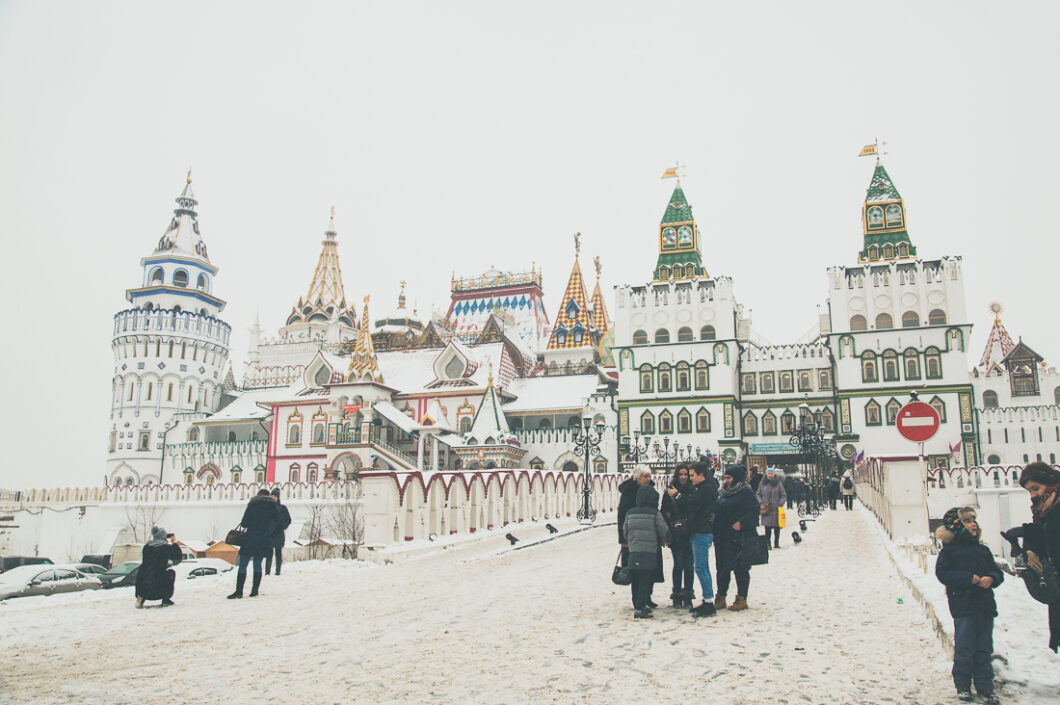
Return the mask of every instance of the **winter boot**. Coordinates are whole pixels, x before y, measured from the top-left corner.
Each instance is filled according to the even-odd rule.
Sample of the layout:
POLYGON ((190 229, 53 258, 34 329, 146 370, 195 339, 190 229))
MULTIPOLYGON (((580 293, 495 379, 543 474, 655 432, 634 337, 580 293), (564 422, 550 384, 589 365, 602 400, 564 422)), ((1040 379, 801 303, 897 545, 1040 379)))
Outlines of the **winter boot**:
POLYGON ((982 701, 985 705, 1000 705, 1000 701, 997 695, 993 693, 987 694, 985 695, 981 693, 980 694, 982 701))
POLYGON ((959 688, 957 691, 957 697, 959 701, 966 702, 971 702, 975 699, 971 691, 969 686, 964 688, 959 688))
POLYGON ((715 610, 719 610, 727 608, 727 598, 725 594, 719 594, 715 597, 713 604, 715 610))
POLYGON ((276 558, 275 563, 276 570, 275 571, 275 575, 279 576, 281 573, 282 558, 279 554, 276 558))
POLYGON ((730 610, 736 611, 748 609, 748 604, 746 600, 743 596, 737 595, 732 605, 727 608, 730 610))
POLYGON ((253 597, 258 596, 259 592, 259 588, 262 578, 262 573, 254 573, 253 575, 252 590, 249 595, 249 597, 253 597))
POLYGON ((137 609, 139 609, 143 608, 143 606, 145 599, 142 597, 137 596, 135 601, 135 605, 137 609))
POLYGON ((672 607, 675 609, 679 609, 683 607, 684 601, 684 593, 680 591, 675 591, 671 593, 672 607))
POLYGON ((690 610, 693 607, 694 593, 691 589, 683 593, 683 599, 682 606, 690 610))
POLYGON ((716 610, 711 602, 704 601, 703 603, 691 610, 694 617, 711 617, 716 614, 716 610))
POLYGON ((226 597, 229 599, 241 599, 243 596, 243 591, 246 579, 246 573, 238 573, 237 575, 236 588, 234 592, 226 597))
POLYGON ((634 619, 652 619, 653 615, 650 609, 646 608, 641 610, 635 610, 633 614, 634 619))

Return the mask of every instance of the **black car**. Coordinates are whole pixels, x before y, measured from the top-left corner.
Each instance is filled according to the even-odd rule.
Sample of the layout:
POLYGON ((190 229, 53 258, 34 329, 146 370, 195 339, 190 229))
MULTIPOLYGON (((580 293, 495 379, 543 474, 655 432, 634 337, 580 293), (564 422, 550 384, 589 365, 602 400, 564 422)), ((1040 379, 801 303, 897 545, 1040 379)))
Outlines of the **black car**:
POLYGON ((0 572, 4 572, 13 568, 25 565, 52 564, 52 560, 48 558, 37 556, 4 556, 0 558, 0 572))
POLYGON ((126 586, 134 586, 140 566, 140 561, 133 561, 120 564, 103 573, 96 576, 101 582, 104 589, 126 586))

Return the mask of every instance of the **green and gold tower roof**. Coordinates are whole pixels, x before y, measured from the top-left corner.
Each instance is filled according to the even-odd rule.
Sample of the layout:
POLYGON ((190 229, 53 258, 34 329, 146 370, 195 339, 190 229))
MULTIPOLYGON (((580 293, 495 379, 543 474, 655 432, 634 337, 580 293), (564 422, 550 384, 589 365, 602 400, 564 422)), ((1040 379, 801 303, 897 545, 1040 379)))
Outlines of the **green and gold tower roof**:
POLYGON ((906 217, 903 200, 882 164, 877 162, 866 196, 862 215, 864 238, 864 245, 858 256, 859 263, 916 258, 916 249, 912 244, 906 228, 906 217))
POLYGON ((659 227, 658 240, 659 254, 653 277, 655 281, 678 280, 707 277, 707 272, 703 266, 699 248, 699 233, 692 212, 679 181, 672 194, 659 227))

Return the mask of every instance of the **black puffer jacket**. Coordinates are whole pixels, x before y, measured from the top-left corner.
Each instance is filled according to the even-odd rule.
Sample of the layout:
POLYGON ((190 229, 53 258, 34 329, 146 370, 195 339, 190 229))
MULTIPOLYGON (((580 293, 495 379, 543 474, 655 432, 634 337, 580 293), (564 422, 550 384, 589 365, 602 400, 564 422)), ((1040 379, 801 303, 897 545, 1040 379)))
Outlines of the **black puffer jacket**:
POLYGON ((718 495, 718 491, 712 480, 708 478, 697 485, 692 485, 691 492, 682 492, 676 498, 675 502, 679 513, 688 518, 691 534, 712 534, 715 516, 715 511, 718 495))
POLYGON ((997 616, 997 611, 992 587, 988 589, 971 584, 973 575, 992 578, 995 587, 1003 581, 1003 574, 998 568, 990 550, 966 531, 956 535, 943 525, 936 530, 936 537, 944 544, 936 560, 936 578, 945 585, 950 612, 953 617, 961 617, 979 614, 997 616))
POLYGON ((280 520, 278 506, 275 500, 269 495, 258 495, 251 498, 240 523, 246 530, 244 542, 239 551, 240 555, 259 556, 267 556, 272 547, 272 535, 280 520))

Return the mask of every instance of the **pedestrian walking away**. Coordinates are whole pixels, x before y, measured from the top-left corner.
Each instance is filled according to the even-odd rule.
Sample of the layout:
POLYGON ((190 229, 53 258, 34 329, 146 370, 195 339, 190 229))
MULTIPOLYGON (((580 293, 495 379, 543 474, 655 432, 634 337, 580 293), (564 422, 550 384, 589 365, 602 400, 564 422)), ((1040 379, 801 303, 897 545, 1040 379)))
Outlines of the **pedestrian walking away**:
POLYGON ((691 535, 687 517, 678 509, 676 497, 694 490, 689 478, 689 463, 680 463, 676 467, 670 484, 662 498, 662 513, 671 533, 670 547, 673 561, 671 599, 674 608, 691 608, 694 595, 694 563, 691 542, 691 535))
POLYGON ((751 539, 756 536, 760 507, 757 497, 746 481, 746 471, 743 466, 735 465, 727 469, 723 478, 724 484, 717 499, 714 521, 715 550, 717 570, 717 596, 714 608, 720 609, 726 606, 728 589, 732 575, 736 577, 736 596, 732 605, 728 609, 737 611, 747 609, 750 574, 750 565, 742 558, 740 549, 744 540, 751 539))
POLYGON ((784 487, 774 468, 767 468, 765 476, 759 485, 756 495, 760 506, 761 523, 766 529, 767 539, 771 539, 774 548, 779 548, 780 530, 779 509, 787 502, 787 495, 784 487))
POLYGON ((285 542, 285 530, 291 525, 291 516, 287 507, 280 502, 280 489, 276 487, 271 490, 271 496, 275 499, 279 512, 279 522, 271 537, 271 550, 266 554, 265 565, 265 574, 270 574, 273 561, 273 552, 275 555, 275 575, 281 575, 282 553, 285 542))
MULTIPOLYGON (((718 495, 713 479, 708 476, 711 471, 705 463, 697 462, 690 466, 690 480, 693 486, 690 492, 678 493, 673 487, 667 490, 673 493, 678 512, 687 517, 687 529, 691 535, 690 541, 693 555, 694 571, 699 580, 702 592, 703 602, 692 610, 696 616, 711 616, 715 613, 714 592, 709 563, 710 549, 714 539, 714 523, 715 507, 718 495)), ((687 599, 690 603, 694 595, 686 595, 687 599)))
POLYGON ((837 472, 833 472, 828 478, 826 483, 827 495, 830 506, 833 510, 837 509, 837 502, 840 491, 840 480, 837 472))
POLYGON ((856 492, 852 471, 848 469, 843 474, 841 482, 841 493, 845 509, 849 511, 853 509, 853 502, 856 492))
POLYGON ((272 537, 276 527, 280 523, 278 505, 267 489, 262 489, 249 501, 240 524, 246 529, 243 544, 239 550, 235 591, 226 597, 230 599, 242 599, 248 565, 253 562, 253 581, 250 597, 257 597, 262 576, 262 563, 265 557, 272 549, 272 537))
POLYGON ((669 541, 669 530, 658 508, 659 496, 653 487, 643 484, 638 490, 634 507, 627 512, 624 521, 624 531, 628 544, 631 575, 631 590, 635 619, 652 618, 652 612, 649 603, 651 590, 657 569, 661 568, 660 561, 662 545, 669 541))
POLYGON ((172 598, 175 586, 175 573, 169 566, 181 563, 182 554, 174 536, 163 528, 156 526, 151 529, 152 539, 143 546, 141 564, 136 577, 135 586, 136 608, 142 608, 145 600, 161 600, 161 606, 174 605, 172 598))
POLYGON ((971 690, 972 683, 984 703, 998 703, 994 688, 991 660, 993 649, 992 635, 994 619, 997 615, 993 589, 1003 581, 1003 577, 990 550, 981 541, 981 534, 973 508, 955 508, 947 511, 943 517, 943 524, 936 529, 936 538, 944 545, 936 559, 936 578, 945 585, 949 609, 954 622, 954 647, 952 675, 959 701, 973 701, 971 690))
MULTIPOLYGON (((1020 484, 1031 494, 1033 523, 1025 526, 1024 546, 1027 550, 1027 566, 1048 582, 1049 578, 1055 581, 1060 570, 1060 510, 1056 509, 1060 501, 1060 471, 1042 462, 1032 462, 1025 467, 1020 477, 1020 484)), ((1048 620, 1050 631, 1049 648, 1056 653, 1060 644, 1060 603, 1048 604, 1048 620)))

